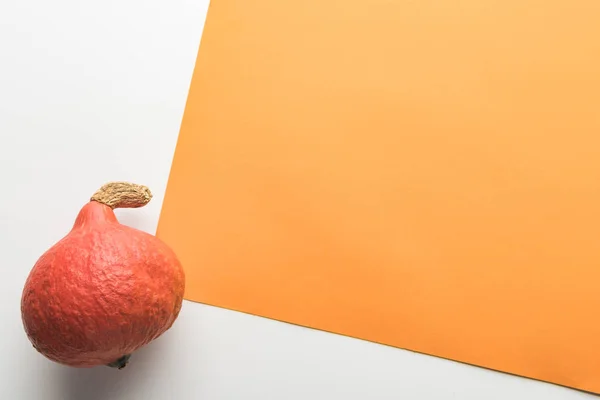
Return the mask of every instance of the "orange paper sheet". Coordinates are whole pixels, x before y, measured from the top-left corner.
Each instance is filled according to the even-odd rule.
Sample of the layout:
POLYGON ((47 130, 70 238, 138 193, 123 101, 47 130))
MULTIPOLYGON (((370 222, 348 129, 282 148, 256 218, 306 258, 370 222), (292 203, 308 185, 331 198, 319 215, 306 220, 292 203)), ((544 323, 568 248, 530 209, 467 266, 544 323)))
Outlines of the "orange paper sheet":
POLYGON ((594 392, 600 392, 600 164, 600 0, 418 0, 212 0, 157 233, 178 252, 187 272, 187 299, 373 341, 594 392))

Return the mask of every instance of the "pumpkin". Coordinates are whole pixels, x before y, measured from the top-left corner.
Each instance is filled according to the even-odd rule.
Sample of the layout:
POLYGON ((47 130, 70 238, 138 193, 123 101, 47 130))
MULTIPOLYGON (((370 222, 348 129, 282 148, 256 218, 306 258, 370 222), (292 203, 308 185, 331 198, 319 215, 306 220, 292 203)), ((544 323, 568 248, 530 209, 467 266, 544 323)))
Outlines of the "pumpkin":
POLYGON ((124 182, 111 182, 101 187, 81 209, 70 232, 42 255, 34 265, 24 285, 21 302, 22 319, 25 331, 34 348, 50 360, 72 367, 90 367, 105 365, 121 369, 126 366, 132 353, 159 337, 172 326, 180 313, 185 285, 184 272, 175 252, 155 236, 119 223, 112 209, 142 207, 150 201, 152 195, 148 187, 124 182))

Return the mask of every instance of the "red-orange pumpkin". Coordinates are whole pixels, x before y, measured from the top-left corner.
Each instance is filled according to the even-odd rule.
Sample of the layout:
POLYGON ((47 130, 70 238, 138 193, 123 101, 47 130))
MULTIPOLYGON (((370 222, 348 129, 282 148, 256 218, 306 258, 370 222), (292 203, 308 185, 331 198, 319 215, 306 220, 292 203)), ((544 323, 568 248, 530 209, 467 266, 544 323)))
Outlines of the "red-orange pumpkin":
POLYGON ((35 348, 46 357, 61 364, 77 367, 91 367, 102 364, 123 369, 132 353, 161 335, 173 325, 181 310, 185 281, 184 272, 174 252, 155 236, 121 224, 117 220, 112 209, 141 207, 149 202, 152 196, 147 187, 116 181, 103 186, 81 210, 71 231, 61 240, 43 254, 34 266, 25 284, 21 304, 22 318, 26 333, 35 348))

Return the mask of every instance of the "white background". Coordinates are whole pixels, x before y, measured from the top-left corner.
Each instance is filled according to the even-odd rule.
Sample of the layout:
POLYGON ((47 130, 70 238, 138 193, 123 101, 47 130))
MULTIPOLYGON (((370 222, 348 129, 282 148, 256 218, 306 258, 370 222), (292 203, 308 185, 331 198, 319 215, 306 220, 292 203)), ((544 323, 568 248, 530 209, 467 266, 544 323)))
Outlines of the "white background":
POLYGON ((246 399, 274 400, 481 399, 526 399, 569 400, 595 398, 589 394, 353 339, 187 302, 173 328, 157 341, 135 354, 130 365, 122 371, 102 367, 88 370, 73 369, 53 364, 35 352, 24 334, 20 318, 20 294, 28 272, 39 256, 69 230, 79 209, 99 186, 108 180, 128 180, 149 185, 156 196, 147 208, 118 213, 121 221, 154 234, 207 9, 208 0, 109 0, 94 2, 78 0, 9 0, 0 2, 0 211, 1 287, 0 398, 14 400, 188 399, 201 400, 246 399))

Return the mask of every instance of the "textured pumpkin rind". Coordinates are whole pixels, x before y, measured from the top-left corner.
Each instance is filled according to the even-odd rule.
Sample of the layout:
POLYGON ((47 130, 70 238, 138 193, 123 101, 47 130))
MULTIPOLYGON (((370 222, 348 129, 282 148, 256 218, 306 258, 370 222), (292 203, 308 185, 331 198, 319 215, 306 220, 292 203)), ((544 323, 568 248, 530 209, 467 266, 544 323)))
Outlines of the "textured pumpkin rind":
POLYGON ((174 252, 158 238, 147 233, 118 223, 111 210, 104 205, 92 201, 82 209, 75 227, 69 234, 43 254, 34 266, 26 282, 21 303, 22 318, 26 333, 35 348, 49 359, 62 364, 77 367, 90 367, 109 364, 123 356, 132 353, 161 335, 173 325, 181 309, 185 285, 184 271, 174 252), (107 221, 86 220, 86 214, 91 213, 108 213, 107 221))

